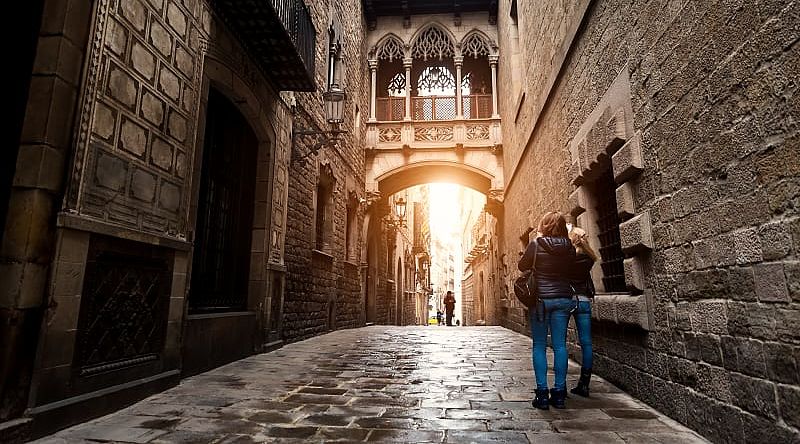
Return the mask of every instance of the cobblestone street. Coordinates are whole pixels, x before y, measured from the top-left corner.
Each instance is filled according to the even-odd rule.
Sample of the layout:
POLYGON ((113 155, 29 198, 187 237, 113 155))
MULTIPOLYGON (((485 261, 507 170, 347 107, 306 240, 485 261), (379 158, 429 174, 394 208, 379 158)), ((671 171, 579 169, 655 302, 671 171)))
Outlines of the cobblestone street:
MULTIPOLYGON (((358 441, 478 443, 489 442, 517 443, 580 442, 692 443, 705 440, 598 378, 593 380, 590 400, 571 395, 564 410, 535 411, 530 404, 533 381, 528 338, 500 327, 371 327, 343 330, 286 346, 280 350, 247 358, 183 381, 179 386, 148 398, 118 412, 60 432, 37 442, 48 443, 98 441, 150 443, 189 442, 193 443, 358 441)), ((573 386, 580 368, 571 362, 568 385, 573 386)))

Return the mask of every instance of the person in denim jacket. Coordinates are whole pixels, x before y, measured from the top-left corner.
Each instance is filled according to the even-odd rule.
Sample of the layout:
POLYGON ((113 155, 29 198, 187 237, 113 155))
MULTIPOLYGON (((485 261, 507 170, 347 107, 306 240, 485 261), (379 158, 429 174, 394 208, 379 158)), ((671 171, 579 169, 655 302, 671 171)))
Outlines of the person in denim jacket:
POLYGON ((581 374, 577 386, 570 390, 570 392, 584 397, 589 397, 589 384, 592 372, 591 310, 591 302, 596 292, 590 274, 592 267, 599 257, 589 244, 586 232, 580 228, 574 227, 569 233, 569 237, 576 250, 576 262, 571 271, 570 278, 575 294, 576 309, 573 313, 582 353, 582 363, 581 374))
POLYGON ((557 408, 565 408, 567 361, 566 339, 568 322, 575 305, 572 286, 569 277, 576 261, 576 251, 569 238, 564 216, 558 212, 549 212, 543 216, 538 226, 538 236, 530 242, 518 264, 518 269, 523 272, 533 268, 536 277, 539 299, 538 306, 530 308, 531 337, 533 342, 532 356, 536 385, 533 406, 540 409, 548 409, 550 404, 557 408), (550 331, 554 358, 554 368, 555 378, 553 388, 548 392, 546 347, 548 331, 550 331))

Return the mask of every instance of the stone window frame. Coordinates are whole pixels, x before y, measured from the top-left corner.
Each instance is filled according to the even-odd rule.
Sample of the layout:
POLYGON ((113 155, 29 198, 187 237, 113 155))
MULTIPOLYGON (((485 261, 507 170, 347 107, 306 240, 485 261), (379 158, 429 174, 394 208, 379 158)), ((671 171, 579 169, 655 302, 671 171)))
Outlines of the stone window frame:
MULTIPOLYGON (((610 165, 616 186, 617 211, 621 221, 619 228, 621 245, 625 258, 623 262, 626 285, 630 291, 623 293, 598 293, 595 297, 593 317, 618 324, 634 325, 649 331, 653 325, 650 299, 653 295, 644 271, 650 252, 654 247, 649 208, 636 208, 634 197, 637 193, 638 179, 644 171, 641 136, 634 128, 632 98, 628 68, 626 64, 569 143, 570 160, 569 177, 576 189, 569 196, 569 212, 575 219, 576 225, 587 231, 592 247, 599 251, 593 196, 588 184, 595 180, 610 165)), ((592 277, 596 288, 602 288, 602 271, 595 266, 592 270, 592 277)))
POLYGON ((313 197, 315 218, 314 231, 314 250, 320 252, 324 253, 329 256, 332 249, 332 236, 334 229, 334 198, 337 182, 335 173, 332 166, 326 162, 321 162, 319 165, 316 184, 313 197))
POLYGON ((358 247, 358 212, 360 205, 358 196, 356 192, 352 190, 348 193, 346 207, 345 232, 345 262, 355 263, 359 255, 360 251, 358 247))

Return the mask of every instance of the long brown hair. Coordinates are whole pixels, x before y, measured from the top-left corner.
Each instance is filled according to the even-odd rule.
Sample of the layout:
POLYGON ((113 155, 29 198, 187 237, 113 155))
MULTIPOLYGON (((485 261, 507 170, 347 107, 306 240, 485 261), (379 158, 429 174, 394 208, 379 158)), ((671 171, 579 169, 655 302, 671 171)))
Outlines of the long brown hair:
POLYGON ((568 238, 568 233, 566 225, 566 221, 564 217, 560 212, 555 211, 553 212, 549 212, 544 215, 540 221, 538 228, 539 233, 543 236, 550 237, 561 237, 568 238))

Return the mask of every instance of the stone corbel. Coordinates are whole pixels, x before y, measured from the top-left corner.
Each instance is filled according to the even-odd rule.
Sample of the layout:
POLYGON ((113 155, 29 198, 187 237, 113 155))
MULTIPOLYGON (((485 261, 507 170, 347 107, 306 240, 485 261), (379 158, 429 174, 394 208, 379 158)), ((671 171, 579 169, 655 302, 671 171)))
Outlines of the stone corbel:
POLYGON ((592 312, 592 317, 599 320, 619 324, 634 325, 639 327, 646 331, 651 330, 651 324, 650 315, 648 307, 647 296, 643 294, 635 296, 627 295, 603 294, 599 294, 594 297, 592 312))
POLYGON ((643 171, 643 164, 640 135, 638 134, 626 142, 612 157, 613 172, 616 183, 619 184, 629 181, 638 176, 643 171))
POLYGON ((654 244, 652 234, 652 227, 649 209, 625 222, 621 223, 619 227, 621 244, 622 249, 628 256, 632 256, 652 250, 654 244))
POLYGON ((634 189, 632 183, 625 183, 616 188, 616 193, 617 209, 620 219, 624 221, 632 218, 635 214, 635 210, 634 189))
POLYGON ((569 213, 576 218, 581 214, 585 212, 588 204, 587 203, 586 192, 585 187, 579 186, 572 192, 568 198, 569 207, 570 207, 569 213))
POLYGON ((496 218, 501 219, 503 215, 504 207, 504 194, 503 190, 498 190, 494 189, 489 191, 484 209, 490 214, 496 218))
POLYGON ((456 143, 454 147, 455 154, 460 158, 463 158, 465 151, 464 144, 462 143, 456 143))

